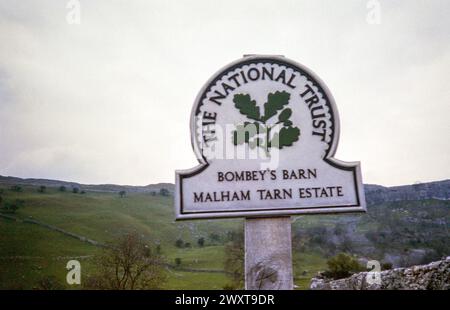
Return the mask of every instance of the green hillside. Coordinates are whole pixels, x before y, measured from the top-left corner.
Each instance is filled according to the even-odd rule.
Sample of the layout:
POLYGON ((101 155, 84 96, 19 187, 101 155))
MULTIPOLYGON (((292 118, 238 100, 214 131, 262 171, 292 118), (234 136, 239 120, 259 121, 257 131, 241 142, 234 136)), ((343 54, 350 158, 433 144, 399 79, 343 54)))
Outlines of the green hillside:
MULTIPOLYGON (((2 212, 21 220, 33 219, 48 224, 102 243, 112 242, 124 233, 136 230, 151 242, 160 244, 162 253, 170 265, 175 265, 175 258, 181 258, 180 268, 167 268, 168 280, 164 288, 173 289, 220 289, 231 281, 224 271, 224 244, 227 240, 227 232, 243 229, 243 220, 222 220, 174 222, 172 197, 154 196, 149 193, 131 193, 122 198, 116 193, 87 192, 83 194, 68 192, 61 192, 56 188, 47 188, 44 193, 39 193, 36 187, 22 187, 22 192, 14 192, 4 186, 1 194, 4 202, 23 200, 23 205, 14 214, 2 212), (191 248, 177 248, 175 245, 177 238, 191 244, 191 248), (203 236, 206 246, 199 247, 196 241, 203 236)), ((83 276, 92 272, 93 261, 100 252, 101 248, 39 225, 0 217, 0 288, 22 288, 27 289, 39 287, 40 281, 52 279, 66 288, 75 288, 65 284, 66 269, 65 265, 72 256, 81 262, 83 276)))
MULTIPOLYGON (((76 289, 81 287, 65 285, 66 270, 65 265, 72 257, 81 261, 82 279, 94 272, 96 258, 102 251, 101 244, 112 242, 127 232, 136 231, 146 240, 160 246, 162 255, 166 258, 168 279, 163 288, 170 289, 220 289, 230 283, 232 279, 224 272, 225 248, 231 232, 243 231, 243 221, 239 219, 228 220, 174 221, 173 198, 149 192, 129 192, 122 199, 117 192, 97 192, 73 193, 69 190, 62 192, 56 187, 47 187, 43 193, 38 192, 38 185, 21 185, 21 191, 11 190, 12 184, 0 184, 0 194, 2 198, 0 216, 0 289, 21 288, 26 289, 46 287, 49 282, 60 288, 76 289), (90 243, 51 229, 55 227, 94 241, 90 243), (19 208, 14 212, 3 208, 17 202, 19 208), (175 246, 178 239, 189 245, 182 248, 175 246), (197 244, 198 238, 204 238, 205 244, 202 248, 197 244), (176 257, 182 263, 176 267, 176 257), (5 215, 15 218, 9 220, 5 215), (38 220, 39 224, 29 222, 38 220)), ((449 253, 449 233, 450 205, 449 201, 425 200, 421 201, 394 202, 370 206, 367 215, 329 215, 296 217, 293 224, 293 248, 295 283, 300 289, 308 288, 311 276, 326 268, 326 259, 339 252, 355 253, 358 257, 393 261, 405 264, 418 259, 424 262, 449 253)))

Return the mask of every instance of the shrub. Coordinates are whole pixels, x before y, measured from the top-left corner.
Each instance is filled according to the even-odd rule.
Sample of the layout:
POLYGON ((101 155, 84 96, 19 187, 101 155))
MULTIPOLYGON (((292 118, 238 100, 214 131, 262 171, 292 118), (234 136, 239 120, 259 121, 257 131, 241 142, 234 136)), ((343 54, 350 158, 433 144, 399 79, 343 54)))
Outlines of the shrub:
POLYGON ((166 188, 161 188, 160 191, 160 195, 165 196, 169 196, 170 194, 169 190, 165 189, 166 188))
POLYGON ((40 187, 39 185, 38 192, 41 193, 45 193, 46 190, 46 186, 42 185, 40 187))
POLYGON ((383 270, 391 270, 393 266, 392 263, 386 262, 384 263, 382 263, 381 268, 383 270))
POLYGON ((210 239, 212 243, 219 243, 221 240, 221 236, 219 234, 215 233, 210 233, 209 235, 209 239, 210 239))
POLYGON ((22 192, 22 187, 19 185, 13 185, 12 187, 11 185, 11 190, 17 192, 22 192))
POLYGON ((178 268, 180 266, 182 261, 181 262, 181 258, 177 257, 176 259, 175 257, 175 264, 178 268))
POLYGON ((5 211, 11 213, 15 213, 18 209, 24 205, 25 201, 20 199, 17 199, 13 202, 5 202, 2 208, 5 211))
POLYGON ((349 277, 352 273, 363 271, 364 269, 355 258, 347 254, 343 253, 339 253, 339 254, 329 259, 327 262, 328 269, 325 272, 325 276, 335 279, 339 279, 349 277))
POLYGON ((202 237, 197 240, 197 244, 201 247, 203 247, 205 242, 205 239, 202 237))
POLYGON ((181 239, 177 239, 175 243, 176 247, 181 248, 184 246, 184 241, 181 239))

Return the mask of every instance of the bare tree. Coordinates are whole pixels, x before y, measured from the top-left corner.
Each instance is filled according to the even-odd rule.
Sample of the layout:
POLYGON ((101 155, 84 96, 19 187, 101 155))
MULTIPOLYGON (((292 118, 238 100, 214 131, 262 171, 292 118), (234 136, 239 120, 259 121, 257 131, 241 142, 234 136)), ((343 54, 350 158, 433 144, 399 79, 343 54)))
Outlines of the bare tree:
POLYGON ((166 278, 163 258, 158 253, 145 243, 137 233, 129 233, 120 238, 117 244, 113 245, 110 249, 106 249, 102 256, 98 260, 98 265, 97 274, 88 278, 86 287, 96 289, 115 289, 122 290, 145 289, 160 289, 166 278))

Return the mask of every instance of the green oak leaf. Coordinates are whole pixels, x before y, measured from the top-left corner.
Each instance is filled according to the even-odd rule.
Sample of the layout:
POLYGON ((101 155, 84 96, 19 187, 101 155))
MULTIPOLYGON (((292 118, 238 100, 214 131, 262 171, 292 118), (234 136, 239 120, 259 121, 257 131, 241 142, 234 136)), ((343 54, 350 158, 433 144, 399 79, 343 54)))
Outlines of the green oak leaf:
POLYGON ((237 109, 249 119, 255 120, 252 122, 244 122, 244 124, 236 125, 236 129, 233 132, 233 144, 236 145, 247 143, 251 149, 258 147, 262 147, 268 156, 270 156, 270 147, 276 147, 280 149, 286 146, 290 146, 299 139, 300 131, 299 127, 292 127, 293 123, 290 119, 293 111, 289 108, 283 108, 289 103, 290 95, 287 91, 277 91, 273 93, 269 93, 267 101, 264 105, 264 115, 260 115, 260 108, 257 106, 256 101, 251 99, 250 95, 246 94, 238 94, 234 95, 233 100, 237 109), (271 132, 276 125, 281 123, 285 126, 276 133, 271 138, 271 132), (278 122, 272 125, 266 124, 266 121, 278 114, 278 122))
POLYGON ((280 123, 283 122, 283 123, 288 121, 292 114, 292 110, 290 108, 286 108, 279 114, 278 119, 280 123))
POLYGON ((289 103, 290 95, 288 92, 284 91, 277 91, 274 93, 269 93, 267 102, 264 105, 264 115, 263 120, 264 122, 271 118, 273 116, 277 114, 278 110, 280 110, 286 105, 289 103))
POLYGON ((239 109, 240 113, 247 116, 247 118, 252 119, 258 121, 260 121, 260 110, 258 106, 256 105, 256 101, 252 100, 251 99, 250 95, 246 94, 237 94, 233 96, 233 101, 235 104, 235 108, 239 109))
POLYGON ((288 127, 283 127, 279 132, 279 133, 274 134, 274 135, 271 142, 271 146, 273 147, 277 147, 281 149, 285 146, 290 146, 299 139, 300 132, 299 128, 290 126, 286 126, 288 127))

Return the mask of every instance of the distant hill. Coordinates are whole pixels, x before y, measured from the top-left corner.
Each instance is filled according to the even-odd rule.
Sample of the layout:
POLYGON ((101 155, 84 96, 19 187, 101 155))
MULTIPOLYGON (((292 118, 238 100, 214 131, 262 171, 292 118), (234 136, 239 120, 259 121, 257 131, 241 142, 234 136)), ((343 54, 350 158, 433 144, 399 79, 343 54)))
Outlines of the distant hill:
MULTIPOLYGON (((365 184, 365 190, 366 200, 368 204, 376 204, 388 202, 402 201, 421 200, 429 199, 446 200, 450 200, 450 179, 445 180, 425 183, 419 183, 411 185, 388 187, 372 184, 365 184)), ((49 187, 54 187, 65 186, 69 188, 75 187, 81 188, 86 191, 99 192, 118 192, 124 190, 128 192, 143 193, 155 191, 157 192, 163 188, 174 194, 174 184, 170 183, 163 183, 151 184, 143 186, 120 185, 112 184, 83 184, 72 182, 56 180, 28 178, 25 179, 16 177, 0 175, 0 184, 10 184, 37 186, 43 185, 49 187)))
POLYGON ((128 192, 139 193, 153 192, 154 191, 159 192, 160 189, 164 188, 168 190, 172 193, 174 192, 174 185, 170 183, 160 183, 143 186, 120 185, 112 184, 81 184, 81 183, 47 179, 23 178, 14 177, 10 176, 0 176, 0 185, 4 184, 9 185, 13 184, 17 185, 40 186, 42 185, 48 187, 57 187, 64 186, 68 188, 76 187, 82 189, 86 191, 97 192, 118 192, 124 190, 128 192))
POLYGON ((450 179, 445 180, 425 183, 418 183, 411 185, 388 187, 378 185, 366 184, 365 187, 366 200, 367 204, 376 204, 388 202, 422 200, 430 199, 443 200, 450 200, 450 179))

